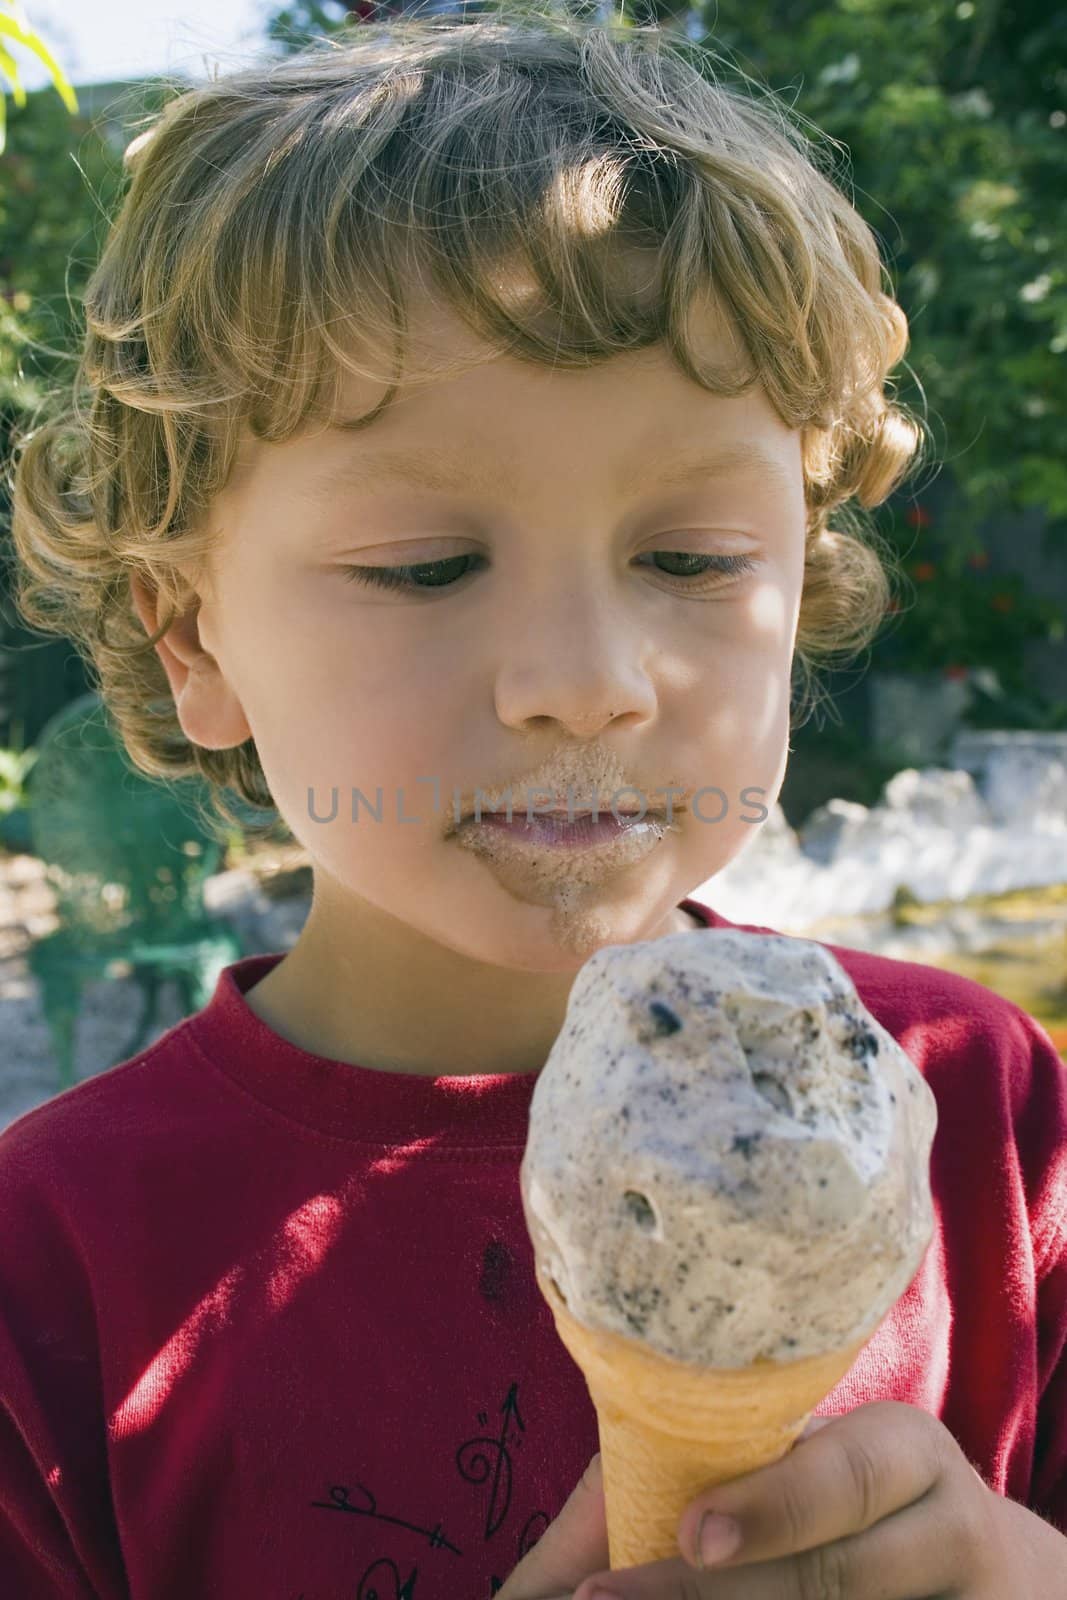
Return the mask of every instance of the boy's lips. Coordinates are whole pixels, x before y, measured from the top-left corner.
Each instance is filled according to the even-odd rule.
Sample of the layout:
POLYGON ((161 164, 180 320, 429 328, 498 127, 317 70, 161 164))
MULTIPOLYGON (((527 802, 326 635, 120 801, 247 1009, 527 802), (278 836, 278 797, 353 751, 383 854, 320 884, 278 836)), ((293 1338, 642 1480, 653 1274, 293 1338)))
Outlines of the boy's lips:
POLYGON ((651 813, 643 818, 638 814, 619 813, 617 817, 609 811, 594 819, 591 813, 569 820, 565 814, 549 813, 534 815, 528 822, 524 814, 516 816, 509 823, 504 814, 486 813, 479 822, 472 817, 461 825, 461 833, 508 840, 520 848, 569 852, 610 849, 627 836, 635 833, 646 834, 653 832, 661 838, 668 830, 663 816, 651 813))
MULTIPOLYGON (((556 817, 562 820, 573 820, 594 815, 594 809, 591 805, 575 806, 572 811, 564 804, 547 810, 541 804, 531 804, 531 817, 556 817)), ((650 805, 645 807, 638 805, 615 806, 615 813, 619 816, 637 816, 666 815, 663 807, 650 805)), ((484 802, 480 808, 481 814, 505 815, 506 806, 493 807, 484 802)), ((610 799, 599 803, 595 809, 599 816, 612 816, 612 804, 610 799)), ((512 816, 525 816, 526 806, 520 803, 512 803, 512 816)), ((463 814, 462 821, 475 816, 475 808, 472 801, 470 809, 463 814)))
MULTIPOLYGON (((550 810, 540 798, 529 801, 531 817, 556 817, 563 821, 574 820, 594 815, 592 803, 575 804, 572 811, 568 809, 567 800, 563 798, 550 810)), ((652 802, 644 803, 627 798, 625 804, 615 803, 614 814, 620 817, 629 816, 641 818, 666 817, 666 805, 652 802)), ((507 802, 502 798, 498 804, 493 805, 493 793, 483 790, 477 808, 482 816, 489 815, 506 816, 507 802)), ((473 818, 476 813, 475 796, 464 796, 460 824, 473 818)), ((611 817, 614 813, 611 796, 598 800, 596 809, 599 816, 611 817)), ((513 796, 511 810, 514 818, 526 818, 527 803, 513 796)), ((685 796, 672 798, 672 813, 683 812, 687 809, 685 796)), ((635 786, 624 786, 629 791, 644 793, 635 786)))

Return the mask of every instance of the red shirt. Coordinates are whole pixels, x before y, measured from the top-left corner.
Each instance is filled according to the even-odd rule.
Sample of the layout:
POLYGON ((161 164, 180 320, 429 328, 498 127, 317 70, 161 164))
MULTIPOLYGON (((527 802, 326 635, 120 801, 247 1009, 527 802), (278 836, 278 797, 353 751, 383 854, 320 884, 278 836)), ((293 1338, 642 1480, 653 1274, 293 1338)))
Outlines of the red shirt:
MULTIPOLYGON (((209 1004, 131 1060, 86 1081, 20 1118, 0 1136, 0 1593, 18 1600, 349 1600, 488 1600, 559 1511, 598 1445, 595 1410, 536 1287, 517 1180, 535 1074, 428 1078, 359 1068, 314 1056, 281 1039, 244 1004, 243 993, 283 957, 265 953, 227 967, 209 1004)), ((819 1412, 843 1411, 879 1398, 906 1401, 941 1417, 990 1486, 1067 1528, 1067 1070, 1038 1023, 983 986, 936 969, 831 945, 869 1009, 902 1044, 934 1090, 941 1118, 931 1158, 937 1232, 915 1279, 819 1412)), ((687 899, 714 926, 737 926, 687 899)))

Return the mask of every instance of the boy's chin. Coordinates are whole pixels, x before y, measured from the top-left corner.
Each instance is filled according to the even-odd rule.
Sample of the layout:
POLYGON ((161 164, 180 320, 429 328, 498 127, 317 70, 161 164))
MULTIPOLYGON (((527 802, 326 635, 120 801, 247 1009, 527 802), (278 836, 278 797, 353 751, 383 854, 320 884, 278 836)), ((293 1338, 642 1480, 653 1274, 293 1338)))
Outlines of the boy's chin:
POLYGON ((467 926, 455 929, 467 951, 487 964, 532 972, 572 974, 601 946, 652 940, 698 929, 703 924, 676 904, 658 917, 630 901, 615 903, 589 896, 553 906, 511 905, 471 922, 477 915, 473 902, 469 902, 459 923, 467 926))

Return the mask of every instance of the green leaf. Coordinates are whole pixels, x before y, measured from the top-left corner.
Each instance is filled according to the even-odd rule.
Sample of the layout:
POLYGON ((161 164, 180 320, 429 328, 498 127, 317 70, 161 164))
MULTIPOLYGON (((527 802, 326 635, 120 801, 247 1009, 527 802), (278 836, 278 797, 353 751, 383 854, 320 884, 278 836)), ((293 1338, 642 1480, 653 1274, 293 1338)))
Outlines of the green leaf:
MULTIPOLYGON (((53 85, 72 114, 77 114, 79 107, 74 88, 56 59, 40 37, 30 29, 19 9, 15 7, 16 15, 15 19, 0 14, 0 38, 6 36, 25 46, 49 69, 53 85)), ((16 67, 13 74, 17 104, 25 105, 25 95, 16 67)), ((5 0, 10 5, 13 0, 5 0)))
MULTIPOLYGON (((17 106, 22 106, 26 105, 26 93, 21 81, 16 60, 4 45, 0 42, 0 64, 11 83, 17 106)), ((4 31, 0 25, 0 36, 4 31)), ((0 24, 5 20, 0 16, 0 24)))

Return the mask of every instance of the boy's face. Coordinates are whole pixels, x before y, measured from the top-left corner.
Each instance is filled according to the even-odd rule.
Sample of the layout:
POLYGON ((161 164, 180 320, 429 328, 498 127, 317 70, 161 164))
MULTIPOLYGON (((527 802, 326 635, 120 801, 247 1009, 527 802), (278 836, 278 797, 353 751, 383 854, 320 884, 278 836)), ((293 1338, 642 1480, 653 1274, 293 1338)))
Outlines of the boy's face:
MULTIPOLYGON (((418 390, 407 388, 363 434, 325 429, 273 445, 247 440, 239 466, 213 510, 219 548, 200 608, 173 630, 173 650, 161 649, 187 736, 213 749, 253 736, 273 797, 315 864, 316 911, 341 928, 348 916, 388 917, 468 959, 535 972, 573 973, 595 948, 681 929, 677 903, 739 853, 780 790, 788 749, 790 672, 802 582, 805 515, 799 432, 784 426, 760 388, 732 400, 709 395, 657 348, 581 371, 545 370, 501 356, 418 390), (454 806, 511 785, 516 819, 551 793, 618 798, 619 808, 664 807, 673 787, 673 828, 628 833, 611 849, 529 848, 496 830, 456 826, 454 806), (321 483, 384 449, 446 457, 458 487, 433 490, 402 481, 321 483), (676 457, 757 445, 773 463, 654 483, 676 457), (409 592, 350 582, 345 568, 413 565, 444 561, 441 586, 409 592), (668 554, 747 555, 756 565, 735 577, 668 554), (352 789, 366 796, 352 821, 352 789)), ((478 348, 463 326, 435 308, 412 330, 450 353, 478 348)), ((342 415, 359 416, 381 398, 381 387, 347 376, 342 415)), ((710 307, 699 323, 707 353, 726 361, 734 350, 710 307)))

